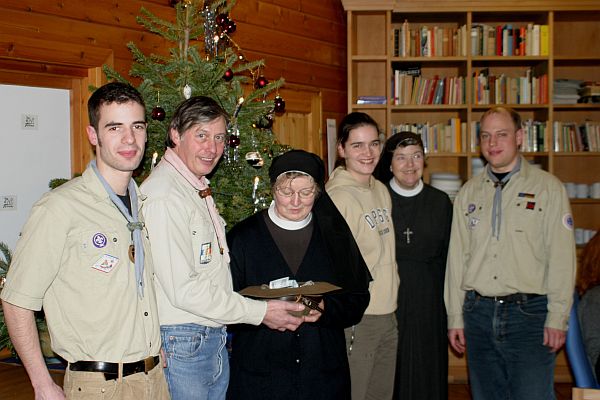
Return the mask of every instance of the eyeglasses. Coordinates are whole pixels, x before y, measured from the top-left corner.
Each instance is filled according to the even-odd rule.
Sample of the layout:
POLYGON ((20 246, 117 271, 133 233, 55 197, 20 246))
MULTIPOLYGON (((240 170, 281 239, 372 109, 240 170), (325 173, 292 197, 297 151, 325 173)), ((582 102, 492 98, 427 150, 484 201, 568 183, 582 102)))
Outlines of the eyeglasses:
POLYGON ((418 145, 422 146, 422 145, 421 141, 416 139, 416 138, 411 137, 407 137, 399 141, 396 147, 405 147, 411 145, 418 145))
POLYGON ((399 154, 395 156, 394 157, 395 160, 401 163, 406 163, 410 160, 411 160, 416 163, 422 161, 424 158, 424 154, 421 152, 415 152, 417 153, 409 154, 399 154))
POLYGON ((311 198, 314 194, 316 189, 312 188, 307 188, 296 191, 288 187, 278 187, 277 189, 276 187, 276 192, 280 195, 284 197, 292 197, 297 193, 300 198, 303 199, 307 199, 311 198))

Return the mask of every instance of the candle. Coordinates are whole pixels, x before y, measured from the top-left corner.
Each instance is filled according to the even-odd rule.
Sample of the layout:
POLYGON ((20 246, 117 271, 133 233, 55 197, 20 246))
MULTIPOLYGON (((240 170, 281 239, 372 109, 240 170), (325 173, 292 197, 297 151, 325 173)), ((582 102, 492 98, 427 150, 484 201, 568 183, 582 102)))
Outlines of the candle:
POLYGON ((158 153, 156 152, 154 152, 152 157, 151 166, 151 171, 152 171, 154 167, 156 164, 156 162, 158 157, 158 153))

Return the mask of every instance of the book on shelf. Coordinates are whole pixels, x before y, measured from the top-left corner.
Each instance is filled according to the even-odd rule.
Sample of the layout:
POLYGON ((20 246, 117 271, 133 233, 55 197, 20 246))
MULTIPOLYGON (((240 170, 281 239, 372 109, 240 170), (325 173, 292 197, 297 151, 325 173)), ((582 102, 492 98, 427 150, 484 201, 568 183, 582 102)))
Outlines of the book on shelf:
POLYGON ((472 79, 472 94, 473 104, 479 105, 496 104, 546 104, 548 96, 547 74, 535 76, 532 69, 525 70, 525 76, 517 77, 509 77, 504 74, 496 75, 491 74, 488 68, 474 71, 472 79))
POLYGON ((535 56, 539 56, 540 54, 540 26, 539 24, 535 24, 533 25, 532 34, 532 45, 531 54, 529 55, 535 56))
POLYGON ((520 26, 510 23, 493 26, 487 24, 477 23, 473 23, 471 27, 470 37, 471 41, 471 55, 476 56, 521 56, 538 55, 547 56, 549 52, 549 29, 548 25, 529 24, 520 26))
POLYGON ((583 152, 587 151, 596 152, 600 151, 600 122, 588 121, 580 123, 569 121, 555 121, 553 125, 553 145, 554 151, 561 152, 583 152))
POLYGON ((548 56, 549 54, 549 26, 547 25, 540 25, 540 54, 538 55, 544 56, 548 56))
POLYGON ((410 25, 407 19, 403 23, 393 28, 393 53, 394 57, 436 57, 459 56, 466 56, 466 24, 459 27, 437 26, 439 25, 430 26, 426 25, 416 26, 410 25))
POLYGON ((542 152, 547 151, 545 138, 546 134, 547 121, 536 121, 530 119, 522 121, 523 136, 523 140, 521 148, 521 151, 526 152, 542 152))
POLYGON ((425 153, 460 153, 465 151, 466 147, 466 123, 457 118, 452 118, 446 123, 408 123, 396 125, 392 125, 391 129, 393 134, 405 131, 409 131, 414 133, 420 135, 423 142, 425 153))
POLYGON ((373 95, 375 96, 358 96, 357 99, 356 104, 362 105, 369 104, 385 104, 387 103, 386 98, 386 96, 379 96, 373 95))

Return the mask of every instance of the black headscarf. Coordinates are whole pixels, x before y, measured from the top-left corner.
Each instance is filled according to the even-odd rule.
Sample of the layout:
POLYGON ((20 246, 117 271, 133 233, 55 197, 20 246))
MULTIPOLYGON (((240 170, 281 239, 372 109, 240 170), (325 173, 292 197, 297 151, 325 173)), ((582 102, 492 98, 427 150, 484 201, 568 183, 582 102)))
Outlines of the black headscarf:
POLYGON ((321 190, 320 194, 313 204, 312 212, 325 243, 332 263, 332 267, 337 281, 332 283, 342 287, 346 291, 367 290, 369 283, 372 279, 368 269, 349 227, 341 214, 325 190, 325 169, 324 164, 320 157, 315 154, 300 150, 292 150, 273 159, 269 172, 269 176, 272 184, 283 173, 295 171, 306 173, 312 177, 321 190))

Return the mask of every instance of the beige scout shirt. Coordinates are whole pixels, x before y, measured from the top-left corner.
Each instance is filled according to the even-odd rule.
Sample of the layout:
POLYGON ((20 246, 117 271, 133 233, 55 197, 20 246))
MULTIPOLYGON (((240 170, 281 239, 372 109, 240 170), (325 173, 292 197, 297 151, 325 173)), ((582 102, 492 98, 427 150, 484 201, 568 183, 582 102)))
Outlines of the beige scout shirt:
POLYGON ((157 296, 160 324, 167 325, 190 323, 213 327, 219 327, 226 324, 243 323, 258 325, 262 322, 266 312, 266 302, 246 298, 233 291, 232 279, 229 267, 219 249, 217 238, 205 200, 200 198, 197 191, 167 162, 161 161, 141 187, 142 192, 148 196, 142 208, 150 236, 157 279, 157 296))
MULTIPOLYGON (((137 294, 134 267, 128 256, 131 234, 127 227, 127 221, 110 199, 94 172, 89 166, 83 175, 44 195, 34 206, 17 245, 2 297, 5 301, 26 309, 39 310, 43 306, 51 336, 53 350, 69 362, 88 360, 111 362, 134 362, 158 354, 160 349, 160 335, 153 283, 153 268, 150 255, 147 250, 144 276, 145 288, 142 300, 137 294)), ((147 233, 143 233, 145 248, 148 249, 147 233)))
POLYGON ((557 178, 546 172, 530 166, 526 159, 521 159, 521 171, 512 176, 502 192, 502 217, 499 240, 492 237, 492 210, 495 187, 486 172, 473 178, 464 185, 454 203, 454 212, 445 283, 445 297, 449 329, 463 329, 462 307, 466 290, 475 290, 484 296, 500 296, 519 292, 545 294, 548 298, 548 311, 545 326, 565 331, 571 305, 576 267, 575 248, 570 204, 563 185, 557 178))

